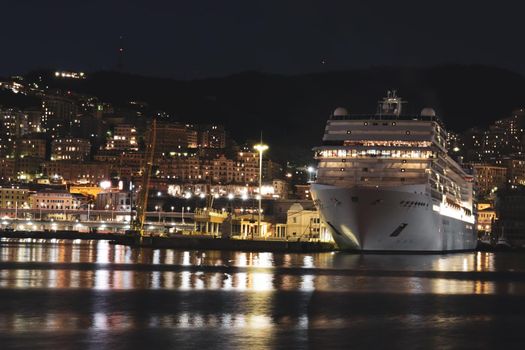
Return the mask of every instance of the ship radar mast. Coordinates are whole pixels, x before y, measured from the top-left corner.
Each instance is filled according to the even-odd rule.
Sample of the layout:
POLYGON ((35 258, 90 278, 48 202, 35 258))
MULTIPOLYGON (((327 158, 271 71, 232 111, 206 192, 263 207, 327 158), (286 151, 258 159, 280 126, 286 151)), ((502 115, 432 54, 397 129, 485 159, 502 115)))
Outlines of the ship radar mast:
POLYGON ((400 116, 402 111, 402 104, 407 103, 399 97, 397 95, 397 90, 389 90, 386 97, 382 99, 384 100, 378 101, 378 113, 381 117, 381 115, 391 115, 400 116))

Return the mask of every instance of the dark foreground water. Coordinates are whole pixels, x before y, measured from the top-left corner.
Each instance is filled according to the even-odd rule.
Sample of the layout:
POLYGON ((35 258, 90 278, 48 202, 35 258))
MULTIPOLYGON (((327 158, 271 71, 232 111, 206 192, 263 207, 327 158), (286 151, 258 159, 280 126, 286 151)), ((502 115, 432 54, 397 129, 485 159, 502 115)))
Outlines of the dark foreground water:
POLYGON ((0 246, 0 349, 161 349, 168 348, 227 349, 308 348, 312 349, 353 348, 409 349, 484 348, 525 348, 525 255, 513 253, 469 253, 442 255, 356 255, 341 253, 291 254, 133 249, 101 242, 47 241, 1 241, 0 246))

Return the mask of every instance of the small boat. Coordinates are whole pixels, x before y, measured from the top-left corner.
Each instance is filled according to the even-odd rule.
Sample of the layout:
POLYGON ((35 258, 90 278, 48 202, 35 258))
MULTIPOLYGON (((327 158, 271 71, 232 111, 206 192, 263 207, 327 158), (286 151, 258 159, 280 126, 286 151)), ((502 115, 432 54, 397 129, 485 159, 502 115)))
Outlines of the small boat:
POLYGON ((491 251, 494 249, 494 245, 491 238, 489 234, 484 234, 483 236, 478 239, 477 246, 477 250, 480 251, 491 251))

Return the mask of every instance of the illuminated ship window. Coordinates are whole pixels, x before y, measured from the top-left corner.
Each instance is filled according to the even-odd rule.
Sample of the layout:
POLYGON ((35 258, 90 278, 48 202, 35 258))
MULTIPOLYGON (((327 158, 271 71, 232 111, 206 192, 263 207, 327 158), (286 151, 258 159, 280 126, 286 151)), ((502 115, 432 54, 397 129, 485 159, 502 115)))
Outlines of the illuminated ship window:
POLYGON ((405 169, 403 168, 402 167, 401 172, 405 172, 405 169))
POLYGON ((351 134, 351 131, 349 130, 346 131, 347 134, 351 134))
POLYGON ((345 168, 340 168, 340 171, 345 171, 345 168))
POLYGON ((396 122, 392 122, 392 126, 396 126, 396 122))
POLYGON ((407 135, 410 135, 410 131, 408 129, 406 132, 407 135))
POLYGON ((364 126, 368 126, 368 122, 364 122, 364 126))

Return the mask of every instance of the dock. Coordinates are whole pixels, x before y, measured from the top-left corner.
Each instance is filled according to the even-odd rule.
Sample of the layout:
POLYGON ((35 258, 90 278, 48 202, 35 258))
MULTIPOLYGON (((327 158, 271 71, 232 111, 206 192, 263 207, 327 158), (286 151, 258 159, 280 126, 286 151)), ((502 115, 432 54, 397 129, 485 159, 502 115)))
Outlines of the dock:
POLYGON ((69 231, 18 231, 2 230, 0 233, 0 238, 13 239, 35 239, 90 240, 107 240, 114 244, 140 248, 165 249, 204 250, 241 251, 274 252, 307 253, 308 252, 327 252, 337 250, 336 246, 332 243, 326 242, 304 241, 267 240, 261 239, 230 239, 198 234, 192 235, 176 235, 169 237, 152 236, 138 237, 115 233, 105 233, 69 231))

